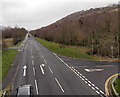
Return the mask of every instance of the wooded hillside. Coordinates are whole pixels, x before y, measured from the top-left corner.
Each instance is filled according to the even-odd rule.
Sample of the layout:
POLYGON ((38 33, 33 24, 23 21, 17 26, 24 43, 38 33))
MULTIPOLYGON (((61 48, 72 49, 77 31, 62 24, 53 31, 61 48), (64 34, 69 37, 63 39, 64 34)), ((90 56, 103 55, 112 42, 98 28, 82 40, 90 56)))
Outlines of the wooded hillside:
POLYGON ((92 8, 89 10, 77 12, 67 16, 56 22, 52 24, 42 28, 31 31, 30 32, 37 37, 50 41, 52 41, 64 44, 71 45, 86 46, 91 48, 91 51, 87 53, 91 54, 95 54, 100 56, 117 57, 118 57, 119 53, 120 45, 119 46, 120 40, 120 27, 119 23, 120 23, 119 17, 120 15, 120 11, 119 13, 120 6, 115 4, 110 6, 105 7, 92 9, 92 8))

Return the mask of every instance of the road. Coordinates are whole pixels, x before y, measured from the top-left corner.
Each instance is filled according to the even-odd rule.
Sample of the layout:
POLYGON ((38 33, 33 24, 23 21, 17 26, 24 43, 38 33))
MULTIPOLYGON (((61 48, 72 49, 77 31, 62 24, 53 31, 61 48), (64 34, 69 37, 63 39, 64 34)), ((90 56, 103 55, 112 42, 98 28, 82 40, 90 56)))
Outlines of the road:
POLYGON ((98 97, 103 97, 104 95, 104 93, 96 86, 94 86, 94 83, 93 83, 86 78, 82 73, 78 72, 77 72, 75 68, 70 66, 64 62, 61 58, 44 47, 39 43, 32 37, 27 37, 25 43, 22 45, 23 47, 20 52, 22 57, 20 59, 19 66, 18 66, 14 82, 12 88, 11 96, 12 95, 16 95, 16 89, 21 85, 27 84, 31 84, 33 88, 33 95, 92 95, 92 97, 94 97, 94 95, 98 97))
POLYGON ((69 64, 70 67, 74 67, 77 71, 81 73, 93 83, 101 90, 105 93, 105 83, 108 78, 113 75, 119 72, 118 68, 120 63, 120 62, 104 61, 97 61, 83 60, 70 58, 62 56, 59 55, 59 57, 63 60, 68 64, 69 64))

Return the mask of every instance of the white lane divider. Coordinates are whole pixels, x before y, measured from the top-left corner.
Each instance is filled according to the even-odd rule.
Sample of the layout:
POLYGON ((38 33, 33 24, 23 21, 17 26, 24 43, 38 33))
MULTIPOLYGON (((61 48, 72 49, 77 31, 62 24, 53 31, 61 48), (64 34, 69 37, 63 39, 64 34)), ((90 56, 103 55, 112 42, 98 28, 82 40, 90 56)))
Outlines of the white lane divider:
POLYGON ((36 92, 38 96, 38 90, 37 81, 35 79, 35 82, 36 92))
POLYGON ((23 68, 23 76, 26 76, 26 71, 27 67, 26 64, 23 68))
POLYGON ((47 61, 44 59, 45 64, 47 64, 47 61))
POLYGON ((52 74, 53 74, 53 73, 52 69, 48 66, 48 67, 52 74))
POLYGON ((41 71, 43 75, 45 74, 43 68, 43 67, 46 65, 42 64, 40 66, 41 71))
POLYGON ((33 72, 35 77, 35 68, 33 66, 33 72))
POLYGON ((56 81, 62 91, 63 93, 64 91, 61 85, 57 79, 56 77, 55 79, 56 81))
POLYGON ((32 59, 32 65, 34 65, 34 61, 32 59))

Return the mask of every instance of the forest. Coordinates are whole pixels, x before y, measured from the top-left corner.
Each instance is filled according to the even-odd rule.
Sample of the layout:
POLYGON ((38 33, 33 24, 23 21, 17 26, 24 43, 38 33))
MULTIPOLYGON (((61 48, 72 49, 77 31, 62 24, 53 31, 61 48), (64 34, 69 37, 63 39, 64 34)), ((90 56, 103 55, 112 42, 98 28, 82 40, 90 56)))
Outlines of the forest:
POLYGON ((37 37, 50 41, 56 42, 65 45, 75 45, 83 47, 88 47, 92 49, 87 53, 93 55, 93 54, 104 57, 119 58, 120 42, 120 22, 119 18, 120 14, 119 9, 120 11, 120 6, 117 4, 113 4, 106 7, 96 8, 92 8, 88 10, 84 10, 77 12, 76 12, 65 17, 60 20, 56 21, 56 22, 45 27, 40 28, 35 30, 30 31, 30 33, 37 37))

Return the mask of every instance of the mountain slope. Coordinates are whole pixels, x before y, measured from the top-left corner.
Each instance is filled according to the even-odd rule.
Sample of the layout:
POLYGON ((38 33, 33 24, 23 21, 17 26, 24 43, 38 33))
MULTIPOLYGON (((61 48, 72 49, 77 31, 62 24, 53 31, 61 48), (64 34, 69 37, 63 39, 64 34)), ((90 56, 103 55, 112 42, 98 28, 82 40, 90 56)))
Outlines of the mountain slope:
POLYGON ((92 50, 88 53, 93 54, 95 54, 103 56, 116 57, 118 57, 119 53, 119 44, 120 40, 119 33, 119 20, 118 18, 120 14, 119 13, 119 6, 117 5, 111 5, 113 6, 109 6, 100 8, 90 9, 91 10, 77 12, 67 16, 56 22, 52 24, 42 28, 31 31, 32 34, 36 36, 44 39, 50 41, 52 41, 64 44, 73 45, 86 46, 92 48, 92 50))

